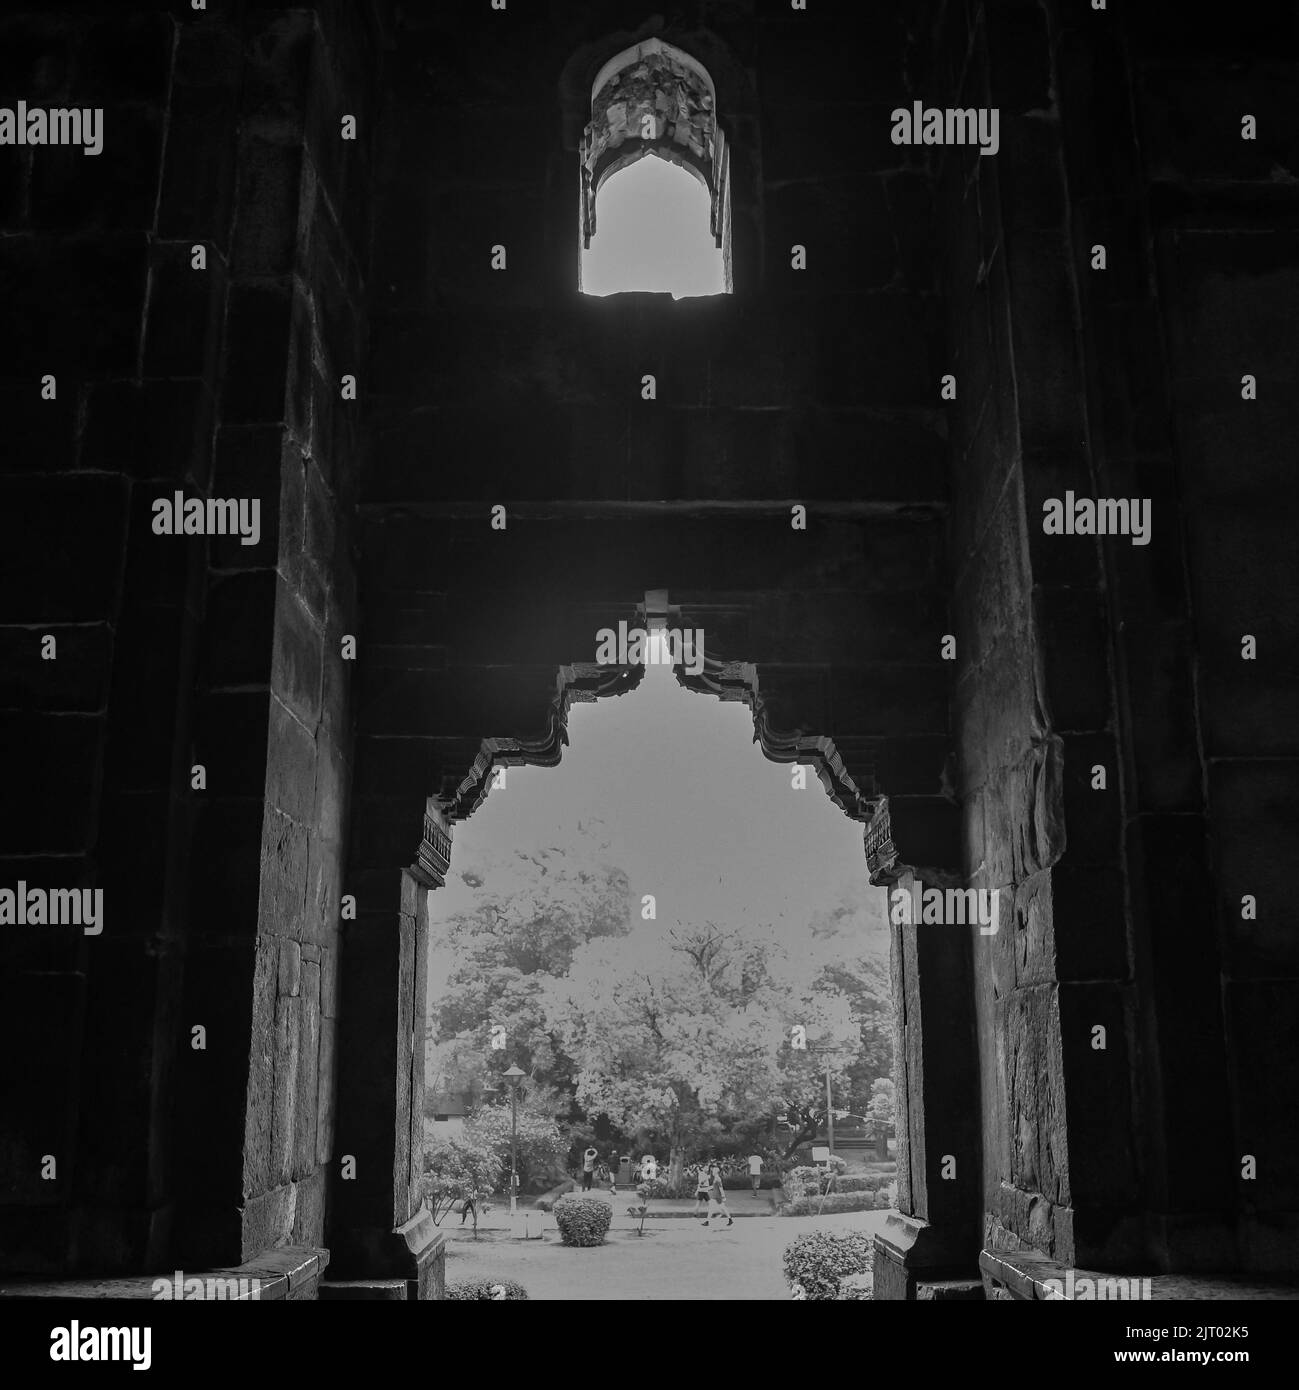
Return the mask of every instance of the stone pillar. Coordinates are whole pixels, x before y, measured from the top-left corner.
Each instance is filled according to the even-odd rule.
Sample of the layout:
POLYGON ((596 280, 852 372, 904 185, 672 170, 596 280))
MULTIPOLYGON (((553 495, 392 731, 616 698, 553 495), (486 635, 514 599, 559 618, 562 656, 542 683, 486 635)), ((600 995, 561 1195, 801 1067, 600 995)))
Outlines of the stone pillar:
POLYGON ((391 805, 360 799, 353 834, 352 875, 343 892, 357 897, 355 919, 344 918, 335 1139, 332 1161, 331 1278, 376 1297, 390 1296, 391 1280, 405 1280, 408 1298, 441 1299, 444 1279, 444 1236, 437 1232, 419 1194, 422 1160, 428 915, 426 890, 443 885, 451 838, 435 802, 422 807, 405 798, 391 805), (424 811, 424 832, 411 867, 371 869, 389 835, 366 834, 366 825, 409 827, 412 839, 424 811))
MULTIPOLYGON (((981 1154, 975 1099, 978 1093, 977 1044, 973 1006, 970 933, 968 929, 914 923, 893 925, 891 959, 896 1016, 895 1053, 898 1213, 875 1239, 874 1291, 876 1299, 915 1300, 919 1282, 978 1277, 981 1154)), ((882 802, 866 831, 866 849, 872 884, 910 893, 916 883, 929 887, 959 886, 959 877, 950 866, 956 861, 957 806, 944 797, 906 797, 882 802), (911 863, 903 862, 902 844, 911 863)))

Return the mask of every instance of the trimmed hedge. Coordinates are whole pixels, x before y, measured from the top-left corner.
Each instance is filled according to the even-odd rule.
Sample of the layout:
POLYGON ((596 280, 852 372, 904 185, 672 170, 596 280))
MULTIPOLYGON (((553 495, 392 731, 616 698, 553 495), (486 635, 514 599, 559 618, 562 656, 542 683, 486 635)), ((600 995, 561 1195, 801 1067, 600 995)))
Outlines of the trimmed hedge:
POLYGON ((564 1246, 589 1247, 601 1245, 612 1221, 612 1207, 596 1198, 566 1196, 555 1203, 553 1211, 564 1246))
POLYGON ((480 1277, 446 1283, 445 1298, 449 1300, 469 1300, 512 1301, 529 1300, 529 1295, 524 1287, 515 1281, 503 1278, 480 1277), (502 1300, 493 1290, 504 1289, 504 1300, 502 1300))
POLYGON ((803 1299, 825 1301, 838 1300, 841 1279, 849 1275, 871 1273, 873 1265, 873 1236, 864 1232, 851 1232, 834 1235, 824 1231, 813 1231, 799 1235, 783 1252, 784 1276, 792 1289, 801 1289, 803 1299))
POLYGON ((832 1193, 823 1197, 819 1195, 799 1197, 780 1205, 779 1214, 786 1216, 801 1216, 886 1209, 891 1206, 886 1194, 864 1193, 852 1193, 840 1194, 832 1193), (881 1196, 884 1202, 880 1206, 881 1196))
POLYGON ((834 1193, 874 1193, 882 1187, 886 1187, 892 1180, 891 1176, 883 1175, 867 1175, 863 1176, 839 1177, 834 1184, 834 1193))

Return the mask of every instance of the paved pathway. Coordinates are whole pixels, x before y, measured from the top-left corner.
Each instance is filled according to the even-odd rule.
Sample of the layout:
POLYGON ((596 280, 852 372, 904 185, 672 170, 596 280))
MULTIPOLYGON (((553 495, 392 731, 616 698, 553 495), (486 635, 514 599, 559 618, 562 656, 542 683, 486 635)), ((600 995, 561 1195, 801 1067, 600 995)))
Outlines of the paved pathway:
POLYGON ((621 1193, 605 1244, 587 1249, 561 1246, 553 1216, 531 1213, 530 1229, 542 1229, 542 1240, 512 1240, 500 1208, 494 1208, 480 1226, 479 1239, 449 1223, 442 1226, 449 1236, 446 1271, 448 1280, 485 1276, 508 1277, 522 1283, 534 1300, 790 1300, 781 1265, 782 1250, 800 1233, 818 1228, 835 1232, 881 1230, 889 1213, 877 1211, 800 1218, 762 1216, 704 1227, 690 1220, 646 1220, 644 1236, 636 1236, 636 1221, 626 1215, 621 1193))
MULTIPOLYGON (((762 1190, 755 1196, 751 1189, 726 1192, 727 1205, 734 1216, 772 1215, 778 1189, 762 1190)), ((655 1198, 650 1203, 648 1220, 680 1216, 690 1216, 695 1212, 696 1203, 692 1197, 676 1199, 655 1198)), ((606 1188, 602 1191, 593 1190, 586 1194, 578 1192, 574 1195, 586 1195, 602 1200, 613 1206, 616 1218, 625 1217, 627 1206, 640 1202, 635 1189, 625 1190, 620 1188, 615 1199, 606 1188)), ((502 1208, 493 1208, 488 1219, 497 1218, 503 1210, 508 1213, 508 1199, 502 1208)), ((530 1207, 533 1199, 528 1199, 523 1205, 530 1207)))

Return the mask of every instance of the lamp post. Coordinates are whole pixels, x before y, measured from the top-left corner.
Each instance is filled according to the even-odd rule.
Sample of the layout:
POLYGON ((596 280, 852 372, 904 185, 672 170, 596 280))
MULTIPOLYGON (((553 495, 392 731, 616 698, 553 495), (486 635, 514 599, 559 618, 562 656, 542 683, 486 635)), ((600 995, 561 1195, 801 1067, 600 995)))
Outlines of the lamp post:
POLYGON ((832 1159, 834 1155, 834 1116, 832 1104, 830 1055, 838 1049, 832 1041, 811 1046, 808 1050, 823 1057, 824 1061, 824 1068, 827 1138, 829 1151, 832 1159))
POLYGON ((516 1066, 512 1065, 503 1075, 509 1084, 511 1091, 511 1109, 512 1125, 510 1215, 512 1219, 517 1216, 517 1190, 518 1186, 517 1167, 517 1100, 519 1083, 526 1074, 516 1066))

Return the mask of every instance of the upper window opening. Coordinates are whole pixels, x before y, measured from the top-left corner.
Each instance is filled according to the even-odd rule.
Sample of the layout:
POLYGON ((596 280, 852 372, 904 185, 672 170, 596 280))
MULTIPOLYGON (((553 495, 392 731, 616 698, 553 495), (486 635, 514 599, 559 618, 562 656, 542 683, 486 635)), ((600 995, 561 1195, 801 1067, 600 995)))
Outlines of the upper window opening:
POLYGON ((581 290, 597 296, 638 289, 668 292, 677 298, 723 293, 729 291, 729 180, 726 141, 717 121, 715 91, 711 77, 696 59, 656 39, 649 39, 618 54, 603 66, 593 83, 591 116, 582 141, 581 290))
POLYGON ((581 258, 581 292, 596 296, 632 291, 670 292, 674 298, 714 295, 726 292, 722 255, 708 229, 709 197, 698 181, 679 167, 656 158, 644 158, 609 180, 599 194, 600 231, 581 258))

